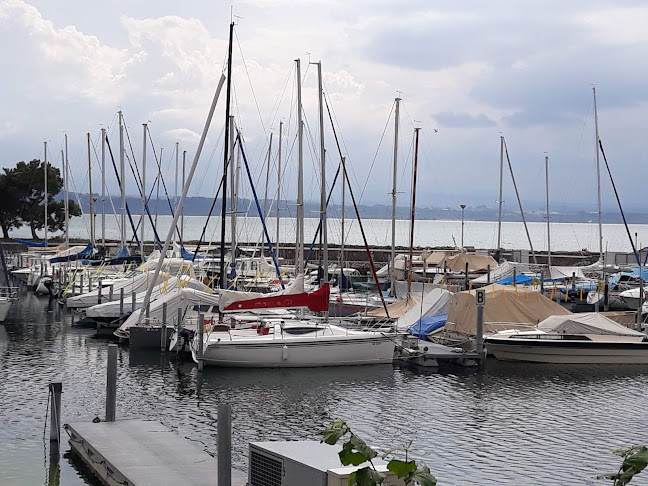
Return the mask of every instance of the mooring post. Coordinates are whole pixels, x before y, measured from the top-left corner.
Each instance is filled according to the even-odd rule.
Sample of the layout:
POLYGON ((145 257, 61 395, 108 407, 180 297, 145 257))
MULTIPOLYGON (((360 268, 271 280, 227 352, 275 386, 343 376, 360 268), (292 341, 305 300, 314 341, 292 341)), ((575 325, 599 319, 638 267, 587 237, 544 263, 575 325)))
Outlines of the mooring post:
POLYGON ((162 308, 162 323, 160 335, 161 335, 161 351, 166 351, 166 345, 167 337, 166 339, 167 315, 167 304, 168 303, 164 302, 162 308))
POLYGON ((62 382, 54 382, 49 384, 49 391, 51 399, 50 418, 50 442, 56 442, 57 448, 60 443, 60 434, 61 412, 61 406, 62 382))
POLYGON ((124 312, 124 287, 120 288, 120 308, 119 306, 120 319, 123 318, 124 312))
POLYGON ((182 318, 182 309, 179 307, 177 310, 177 329, 179 334, 182 329, 183 327, 182 318))
POLYGON ((109 301, 111 302, 113 301, 114 293, 114 284, 111 284, 109 287, 109 301))
POLYGON ((481 360, 483 357, 484 345, 483 336, 483 315, 484 307, 481 305, 477 305, 477 318, 476 341, 476 350, 481 360))
POLYGON ((542 268, 540 274, 540 292, 543 296, 544 294, 544 268, 542 268))
POLYGON ((83 272, 80 276, 80 289, 79 294, 82 295, 84 290, 84 277, 83 272))
POLYGON ((231 486, 231 427, 232 429, 231 419, 232 409, 230 404, 219 404, 218 409, 217 422, 218 438, 217 451, 218 465, 217 484, 220 486, 231 486))
POLYGON ((465 267, 465 271, 464 286, 464 290, 467 290, 468 288, 468 274, 469 264, 470 263, 466 262, 465 267))
POLYGON ((134 290, 131 295, 131 314, 135 312, 136 306, 136 293, 134 290))
POLYGON ((198 342, 196 347, 197 351, 198 365, 198 370, 203 371, 204 364, 202 359, 203 355, 203 346, 204 324, 204 314, 200 313, 198 316, 197 329, 197 336, 198 342))
POLYGON ((150 301, 147 305, 145 315, 147 324, 148 326, 148 321, 150 317, 150 301))
POLYGON ((514 286, 516 284, 517 276, 517 272, 515 266, 513 269, 513 282, 514 286))
POLYGON ((105 422, 114 422, 116 413, 116 399, 117 377, 117 352, 118 348, 116 344, 108 344, 108 351, 107 375, 106 394, 106 411, 105 422))
POLYGON ((90 275, 88 278, 88 291, 91 292, 92 290, 92 278, 90 275))
POLYGON ((575 272, 572 272, 571 286, 572 290, 571 302, 573 303, 575 302, 576 288, 576 276, 575 272))
POLYGON ((487 266, 487 285, 490 285, 491 281, 491 268, 490 264, 488 265, 487 266))
POLYGON ((100 278, 99 283, 98 292, 98 296, 97 303, 100 304, 102 303, 102 282, 100 278))

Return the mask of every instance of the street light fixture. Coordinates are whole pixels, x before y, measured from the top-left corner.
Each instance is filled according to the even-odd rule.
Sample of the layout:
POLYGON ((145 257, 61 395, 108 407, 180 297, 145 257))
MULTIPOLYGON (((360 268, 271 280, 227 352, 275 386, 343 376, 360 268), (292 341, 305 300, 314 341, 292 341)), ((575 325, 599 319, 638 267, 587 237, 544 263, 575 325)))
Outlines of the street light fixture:
POLYGON ((463 250, 464 246, 464 213, 466 206, 466 204, 460 204, 461 210, 461 247, 463 250))

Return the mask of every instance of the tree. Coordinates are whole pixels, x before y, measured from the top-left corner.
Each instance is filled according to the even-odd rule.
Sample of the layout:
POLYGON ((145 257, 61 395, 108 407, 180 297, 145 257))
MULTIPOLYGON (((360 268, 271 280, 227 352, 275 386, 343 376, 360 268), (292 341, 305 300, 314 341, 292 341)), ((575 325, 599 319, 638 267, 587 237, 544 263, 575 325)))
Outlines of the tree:
MULTIPOLYGON (((7 188, 11 199, 8 211, 0 210, 0 222, 5 237, 8 237, 9 228, 18 228, 23 224, 29 225, 34 239, 39 239, 35 231, 44 229, 45 224, 44 205, 45 197, 44 176, 44 163, 36 159, 26 163, 22 160, 12 169, 4 169, 5 173, 0 176, 0 191, 3 183, 7 188)), ((59 169, 47 162, 47 199, 48 209, 47 222, 49 231, 63 231, 65 227, 64 201, 55 201, 55 196, 59 194, 62 188, 63 184, 59 169)), ((73 201, 69 199, 69 216, 81 216, 81 208, 73 201)))
POLYGON ((23 223, 20 217, 20 202, 15 189, 9 169, 4 168, 4 173, 0 174, 0 225, 5 239, 9 238, 9 230, 22 227, 23 223))

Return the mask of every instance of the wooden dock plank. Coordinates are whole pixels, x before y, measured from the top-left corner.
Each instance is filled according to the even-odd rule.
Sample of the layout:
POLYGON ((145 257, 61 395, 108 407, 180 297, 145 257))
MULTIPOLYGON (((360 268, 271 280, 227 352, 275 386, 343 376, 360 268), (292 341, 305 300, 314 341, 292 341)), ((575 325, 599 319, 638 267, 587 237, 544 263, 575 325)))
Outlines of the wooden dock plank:
MULTIPOLYGON (((217 459, 211 456, 195 443, 180 436, 175 432, 157 421, 133 420, 124 420, 113 422, 87 423, 75 423, 66 425, 71 434, 70 442, 73 447, 106 484, 123 484, 125 479, 132 486, 158 485, 163 486, 192 485, 217 485, 217 459)), ((245 474, 232 468, 232 486, 245 486, 247 479, 245 474)))

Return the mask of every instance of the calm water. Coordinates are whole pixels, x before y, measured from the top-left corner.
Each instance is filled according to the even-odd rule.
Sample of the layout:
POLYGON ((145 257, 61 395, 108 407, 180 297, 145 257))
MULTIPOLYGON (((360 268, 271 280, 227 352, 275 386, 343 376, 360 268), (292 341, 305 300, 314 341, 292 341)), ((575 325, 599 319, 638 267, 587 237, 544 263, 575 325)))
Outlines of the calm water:
MULTIPOLYGON (((376 445, 388 447, 413 439, 413 453, 430 467, 442 485, 476 484, 555 485, 602 484, 594 479, 598 473, 615 471, 619 464, 611 449, 629 444, 648 444, 645 414, 648 409, 648 366, 565 366, 506 364, 489 360, 483 372, 452 368, 435 372, 386 365, 329 369, 273 370, 237 370, 209 369, 199 374, 192 363, 179 364, 158 354, 130 356, 127 349, 119 350, 118 418, 155 418, 212 452, 216 450, 216 404, 226 401, 233 405, 233 438, 235 467, 245 469, 248 441, 278 439, 318 439, 321 428, 334 418, 345 418, 356 431, 376 445)), ((93 338, 91 330, 75 328, 49 301, 27 293, 15 303, 4 326, 0 324, 0 485, 48 485, 49 458, 42 438, 49 382, 63 380, 63 423, 103 416, 107 343, 93 338)), ((66 456, 60 459, 60 485, 88 485, 66 456)), ((648 484, 648 472, 634 480, 632 484, 648 484)))
MULTIPOLYGON (((551 223, 551 246, 554 251, 579 251, 583 249, 598 252, 599 248, 598 225, 591 223, 551 223)), ((422 220, 415 223, 415 245, 422 247, 453 246, 461 243, 461 221, 422 220)), ((464 245, 486 249, 497 248, 497 222, 466 221, 464 228, 464 245)), ((363 223, 369 244, 373 246, 391 245, 391 220, 379 219, 365 219, 363 223)), ((603 244, 609 251, 626 252, 632 251, 624 226, 620 224, 604 224, 603 229, 603 244)), ((502 246, 508 249, 530 249, 523 223, 504 222, 502 228, 502 246)), ((261 241, 262 227, 258 219, 239 217, 237 228, 238 241, 251 242, 261 241)), ((534 250, 547 250, 547 228, 545 223, 536 222, 527 224, 534 250)), ((185 240, 199 240, 206 221, 206 216, 187 216, 185 220, 185 240)), ((89 218, 72 218, 70 226, 70 237, 87 239, 89 235, 89 218)), ((280 238, 282 242, 295 243, 295 220, 291 218, 282 218, 280 228, 280 238)), ((357 222, 347 221, 345 226, 346 244, 362 245, 363 241, 357 222)), ((396 243, 400 246, 408 246, 410 236, 409 221, 399 220, 396 227, 396 243)), ((212 217, 205 233, 205 241, 220 241, 220 217, 212 217)), ((340 219, 329 219, 328 228, 329 241, 338 244, 341 240, 342 228, 340 219)), ((648 245, 648 225, 635 224, 629 226, 632 237, 637 233, 637 243, 648 245)), ((112 215, 106 219, 106 238, 119 240, 120 236, 116 217, 112 215)), ((304 222, 305 241, 309 244, 315 234, 319 221, 313 218, 306 218, 304 222)), ((164 241, 172 220, 171 216, 159 216, 157 225, 160 238, 164 241)), ((276 220, 268 220, 268 230, 274 244, 276 233, 276 220)), ((22 228, 11 234, 16 237, 30 237, 29 228, 22 228)), ((101 235, 100 215, 97 220, 96 233, 98 239, 101 235)), ((147 240, 152 240, 153 234, 147 222, 147 240)), ((230 241, 230 225, 229 219, 226 228, 226 239, 230 241)))

